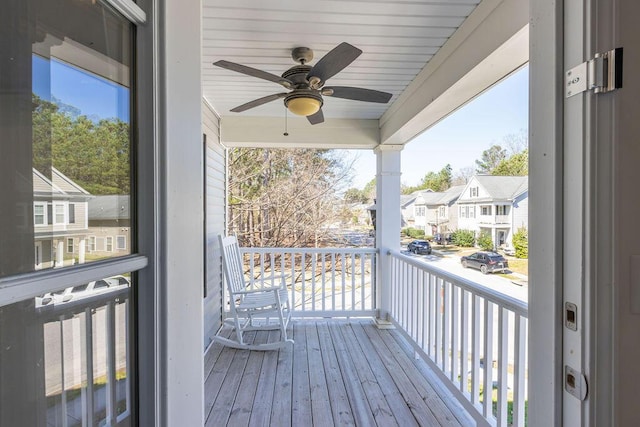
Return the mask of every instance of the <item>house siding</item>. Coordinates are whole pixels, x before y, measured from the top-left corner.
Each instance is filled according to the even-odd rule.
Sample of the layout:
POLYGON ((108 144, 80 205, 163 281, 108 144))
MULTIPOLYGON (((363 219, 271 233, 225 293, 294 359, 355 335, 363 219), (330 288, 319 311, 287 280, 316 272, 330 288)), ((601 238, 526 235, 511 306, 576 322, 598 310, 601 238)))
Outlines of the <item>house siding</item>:
POLYGON ((205 234, 206 247, 205 280, 206 296, 203 301, 204 321, 204 344, 205 348, 211 341, 222 324, 222 278, 221 257, 218 245, 217 234, 224 234, 226 230, 226 150, 220 142, 219 118, 203 99, 203 106, 202 129, 206 136, 205 159, 205 201, 206 205, 205 234))
MULTIPOLYGON (((516 198, 513 204, 512 213, 513 213, 512 226, 512 234, 516 232, 519 228, 523 227, 528 229, 528 192, 525 192, 524 194, 516 198)), ((511 241, 512 236, 510 236, 508 241, 511 241)))

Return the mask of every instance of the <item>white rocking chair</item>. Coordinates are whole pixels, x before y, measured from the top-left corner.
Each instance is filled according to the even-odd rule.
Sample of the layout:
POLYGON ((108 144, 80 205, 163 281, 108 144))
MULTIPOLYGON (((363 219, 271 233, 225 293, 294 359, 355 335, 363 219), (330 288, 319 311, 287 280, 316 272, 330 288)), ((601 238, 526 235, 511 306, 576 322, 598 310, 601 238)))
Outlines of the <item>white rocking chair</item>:
POLYGON ((229 324, 235 328, 235 340, 217 335, 213 341, 233 348, 255 350, 273 350, 281 348, 288 343, 294 343, 293 339, 287 339, 286 329, 291 317, 287 288, 282 275, 281 286, 265 286, 264 280, 260 280, 264 286, 248 289, 244 279, 242 257, 237 240, 235 236, 224 237, 220 234, 219 239, 221 249, 223 265, 228 292, 231 318, 225 319, 225 323, 229 324), (262 344, 248 344, 244 342, 243 335, 244 331, 263 330, 274 330, 278 329, 282 332, 280 341, 262 344), (277 319, 277 323, 271 321, 277 319))

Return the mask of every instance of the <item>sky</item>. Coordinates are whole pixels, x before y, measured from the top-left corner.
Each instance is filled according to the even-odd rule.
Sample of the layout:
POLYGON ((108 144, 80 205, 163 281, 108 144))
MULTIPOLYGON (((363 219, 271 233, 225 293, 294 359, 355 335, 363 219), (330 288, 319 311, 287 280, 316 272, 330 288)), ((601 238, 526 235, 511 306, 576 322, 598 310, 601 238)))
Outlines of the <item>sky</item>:
MULTIPOLYGON (((495 144, 504 146, 503 139, 508 134, 518 134, 528 130, 528 83, 529 71, 527 66, 509 76, 408 143, 401 153, 401 183, 410 186, 416 186, 429 171, 438 172, 449 163, 452 167, 453 173, 464 167, 475 167, 475 160, 480 158, 483 151, 495 144)), ((366 183, 375 177, 376 165, 375 154, 369 150, 349 150, 351 156, 356 159, 354 165, 356 173, 351 187, 362 189, 366 183)))
POLYGON ((51 101, 52 96, 61 102, 79 109, 81 114, 93 119, 99 119, 118 118, 125 122, 129 122, 129 90, 125 87, 106 79, 102 78, 87 71, 78 69, 55 59, 51 60, 33 54, 32 70, 33 74, 33 89, 34 93, 44 99, 51 101))

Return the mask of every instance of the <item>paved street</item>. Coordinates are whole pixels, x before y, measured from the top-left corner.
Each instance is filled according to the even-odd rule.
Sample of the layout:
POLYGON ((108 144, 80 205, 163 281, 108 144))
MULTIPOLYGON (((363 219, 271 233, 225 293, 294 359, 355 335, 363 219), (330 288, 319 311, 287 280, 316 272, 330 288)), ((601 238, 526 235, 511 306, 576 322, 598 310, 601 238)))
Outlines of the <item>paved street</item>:
POLYGON ((461 266, 459 255, 449 255, 442 257, 436 254, 428 255, 415 255, 408 252, 404 252, 408 255, 420 259, 426 263, 446 270, 451 273, 473 281, 505 294, 526 302, 528 301, 528 286, 522 286, 514 284, 511 280, 501 276, 500 274, 490 274, 484 275, 478 270, 470 268, 466 269, 461 266))

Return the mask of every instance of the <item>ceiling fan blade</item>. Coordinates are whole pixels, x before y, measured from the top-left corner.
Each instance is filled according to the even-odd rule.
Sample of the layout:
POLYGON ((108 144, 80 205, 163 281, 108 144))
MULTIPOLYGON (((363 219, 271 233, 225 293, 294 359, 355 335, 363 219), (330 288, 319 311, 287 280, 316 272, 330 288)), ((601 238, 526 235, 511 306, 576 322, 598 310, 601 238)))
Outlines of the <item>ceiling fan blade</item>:
POLYGON ((232 112, 242 112, 247 110, 267 103, 285 97, 288 93, 279 93, 277 94, 269 95, 249 102, 241 105, 230 110, 232 112))
POLYGON ((337 86, 333 87, 325 87, 322 91, 323 95, 346 99, 379 103, 386 103, 391 99, 392 95, 391 93, 355 87, 346 87, 337 86), (333 91, 333 94, 328 92, 333 91))
POLYGON ((291 89, 293 87, 293 83, 289 80, 280 76, 273 74, 257 69, 239 64, 223 60, 219 60, 221 61, 214 62, 213 65, 233 71, 277 83, 283 86, 288 89, 291 89))
POLYGON ((312 115, 307 116, 308 121, 313 125, 317 124, 325 122, 324 121, 324 116, 321 108, 319 111, 312 115))
POLYGON ((345 42, 343 42, 330 51, 315 64, 308 74, 308 79, 312 77, 318 77, 323 83, 353 62, 358 57, 362 54, 363 51, 345 42))

